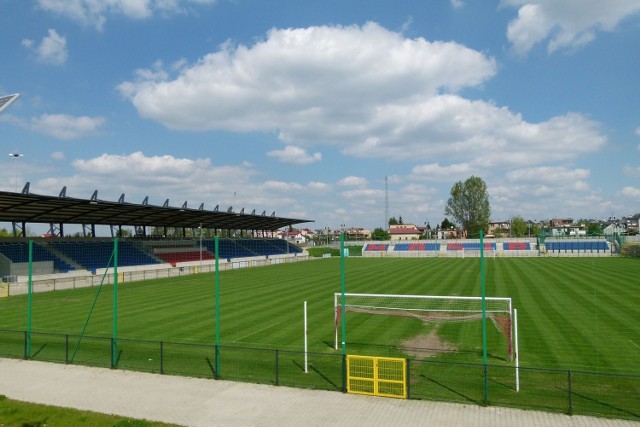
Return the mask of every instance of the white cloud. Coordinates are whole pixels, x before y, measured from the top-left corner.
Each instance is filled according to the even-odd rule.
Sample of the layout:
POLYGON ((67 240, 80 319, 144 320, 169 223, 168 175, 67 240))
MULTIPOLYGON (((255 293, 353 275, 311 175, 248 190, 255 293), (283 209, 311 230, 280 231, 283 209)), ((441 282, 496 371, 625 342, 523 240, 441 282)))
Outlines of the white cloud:
POLYGON ((325 192, 331 190, 331 186, 329 184, 321 182, 313 181, 309 183, 308 182, 307 188, 308 188, 313 191, 321 192, 325 192))
POLYGON ((514 183, 544 183, 549 185, 559 183, 570 183, 583 182, 587 180, 591 174, 591 171, 584 169, 571 169, 559 166, 544 166, 542 167, 526 168, 508 172, 506 175, 507 180, 514 183))
POLYGON ((308 154, 303 148, 292 146, 287 146, 282 150, 274 150, 267 153, 268 156, 275 157, 284 163, 303 165, 314 163, 320 161, 322 158, 321 152, 317 152, 313 154, 308 154))
POLYGON ((600 0, 502 0, 502 5, 519 7, 518 16, 508 24, 507 37, 512 44, 514 51, 520 55, 526 55, 533 46, 548 39, 547 49, 550 53, 560 49, 572 49, 588 43, 594 39, 599 31, 614 31, 621 21, 640 12, 640 3, 636 0, 611 0, 604 2, 600 0))
POLYGON ((418 177, 426 178, 436 180, 458 180, 473 174, 475 172, 469 163, 454 164, 447 166, 442 166, 438 163, 430 163, 432 164, 427 164, 415 166, 412 170, 412 174, 418 177))
POLYGON ((31 119, 29 127, 37 132, 45 134, 61 140, 67 140, 76 139, 98 133, 100 129, 105 123, 105 119, 101 117, 94 117, 82 116, 76 117, 64 114, 45 114, 39 117, 31 119))
POLYGON ((564 161, 601 148, 607 139, 599 133, 599 124, 576 113, 569 113, 538 123, 529 123, 518 114, 490 102, 466 99, 457 94, 458 89, 479 86, 496 73, 497 67, 494 59, 455 43, 430 42, 421 38, 410 39, 372 23, 359 27, 328 26, 269 31, 266 39, 249 46, 232 46, 228 43, 190 66, 183 66, 174 78, 157 63, 149 70, 137 71, 135 80, 122 83, 119 87, 122 94, 129 98, 142 116, 162 123, 169 128, 180 130, 223 130, 235 132, 276 131, 288 148, 268 153, 283 160, 301 163, 319 160, 319 153, 308 155, 302 146, 336 145, 345 154, 359 158, 381 158, 404 161, 433 161, 436 157, 441 165, 468 163, 472 169, 521 166, 550 161, 564 161))
POLYGON ((63 65, 66 61, 68 57, 68 51, 66 45, 66 38, 57 33, 55 29, 48 29, 48 35, 43 38, 37 48, 34 41, 29 39, 22 40, 22 45, 35 53, 38 60, 43 63, 54 65, 63 65))
MULTIPOLYGON (((156 194, 179 195, 196 203, 207 202, 220 203, 220 209, 225 209, 230 205, 247 204, 259 200, 264 203, 255 203, 255 206, 274 206, 268 195, 256 194, 254 184, 250 181, 257 175, 253 169, 244 165, 227 165, 219 166, 213 165, 210 159, 194 159, 180 158, 170 155, 147 156, 139 151, 126 155, 105 154, 91 159, 78 159, 72 162, 76 175, 63 179, 63 185, 82 188, 87 192, 94 188, 104 188, 104 183, 109 181, 109 189, 112 193, 112 197, 117 197, 121 192, 131 193, 128 197, 141 200, 145 195, 140 191, 148 191, 156 194)), ((60 187, 60 182, 52 183, 53 188, 60 187)), ((155 204, 162 204, 163 201, 156 201, 155 204)))
POLYGON ((450 0, 451 4, 454 9, 459 9, 463 7, 464 5, 464 1, 460 0, 450 0))
POLYGON ((624 174, 632 177, 636 177, 640 178, 640 166, 636 167, 628 166, 630 165, 624 165, 623 170, 624 174))
POLYGON ((625 186, 620 192, 621 196, 627 198, 636 199, 640 200, 640 188, 633 187, 629 186, 625 186))
POLYGON ((307 136, 301 143, 313 138, 310 132, 318 133, 317 137, 330 137, 329 141, 343 138, 357 130, 357 120, 369 117, 377 108, 389 104, 430 97, 442 90, 453 91, 461 88, 480 85, 496 72, 496 61, 455 43, 429 42, 423 39, 407 39, 370 22, 362 27, 313 27, 301 29, 270 30, 267 39, 249 47, 225 45, 217 52, 209 54, 190 67, 185 67, 177 77, 162 82, 137 76, 137 81, 122 83, 120 91, 131 100, 142 116, 156 120, 173 129, 250 131, 281 129, 281 139, 287 142, 295 141, 303 130, 307 136), (167 97, 178 103, 180 114, 156 107, 167 97), (325 124, 336 120, 336 125, 324 130, 325 124))
POLYGON ((83 25, 92 26, 98 30, 103 31, 108 15, 122 15, 131 19, 146 19, 157 13, 169 14, 184 13, 188 10, 189 5, 202 4, 200 5, 214 4, 218 0, 37 0, 38 6, 43 10, 67 17, 83 25))
POLYGON ((55 151, 50 154, 50 157, 54 160, 64 160, 66 157, 64 152, 60 151, 55 151))
POLYGON ((365 177, 348 176, 338 181, 338 185, 343 186, 361 187, 365 187, 367 185, 367 181, 365 177))
POLYGON ((260 190, 275 191, 286 193, 293 191, 297 191, 302 190, 303 186, 297 183, 278 181, 274 181, 273 180, 264 182, 260 187, 260 190))

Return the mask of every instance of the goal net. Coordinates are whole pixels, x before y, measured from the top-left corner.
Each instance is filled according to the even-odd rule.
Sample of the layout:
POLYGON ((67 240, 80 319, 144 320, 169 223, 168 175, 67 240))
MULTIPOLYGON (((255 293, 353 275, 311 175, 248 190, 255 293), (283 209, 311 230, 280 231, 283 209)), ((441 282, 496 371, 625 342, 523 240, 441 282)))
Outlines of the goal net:
MULTIPOLYGON (((427 322, 462 322, 478 320, 482 319, 482 297, 454 296, 404 295, 344 293, 344 312, 350 312, 389 316, 417 318, 427 322)), ((486 318, 490 319, 500 333, 507 338, 509 359, 513 358, 512 319, 512 307, 511 298, 493 297, 485 297, 485 310, 486 318)), ((338 350, 338 330, 341 322, 342 310, 342 293, 334 293, 335 331, 335 349, 338 350)))

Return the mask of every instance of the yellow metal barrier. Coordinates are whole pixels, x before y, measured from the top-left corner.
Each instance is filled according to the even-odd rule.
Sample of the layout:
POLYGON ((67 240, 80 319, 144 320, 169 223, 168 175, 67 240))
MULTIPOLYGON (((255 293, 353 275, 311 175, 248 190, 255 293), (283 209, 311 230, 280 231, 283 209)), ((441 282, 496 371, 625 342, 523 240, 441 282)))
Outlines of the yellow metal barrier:
POLYGON ((347 392, 350 393, 389 397, 400 398, 406 398, 407 394, 406 379, 406 359, 400 358, 373 357, 365 356, 347 355, 347 392))

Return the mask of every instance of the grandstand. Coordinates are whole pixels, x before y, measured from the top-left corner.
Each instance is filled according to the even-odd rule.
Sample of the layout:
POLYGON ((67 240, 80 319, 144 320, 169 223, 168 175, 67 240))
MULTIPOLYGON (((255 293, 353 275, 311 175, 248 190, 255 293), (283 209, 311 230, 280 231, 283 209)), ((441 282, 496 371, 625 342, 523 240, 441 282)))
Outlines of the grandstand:
MULTIPOLYGON (((542 241, 535 238, 516 238, 484 240, 484 252, 486 257, 510 257, 523 256, 527 257, 550 256, 611 256, 613 251, 611 245, 604 238, 572 238, 542 241)), ((362 255, 369 257, 380 257, 384 256, 407 257, 479 257, 481 246, 479 239, 448 239, 446 240, 424 240, 413 242, 370 242, 363 245, 362 255)))
MULTIPOLYGON (((188 239, 170 239, 156 240, 134 239, 129 240, 123 239, 118 244, 118 266, 121 271, 136 272, 154 271, 157 276, 159 270, 180 269, 180 273, 191 273, 199 271, 213 271, 215 260, 215 239, 192 240, 188 239)), ((112 260, 114 244, 113 239, 61 239, 39 238, 32 241, 32 274, 39 276, 35 280, 64 280, 67 273, 74 273, 74 281, 80 275, 94 275, 103 273, 107 268, 113 266, 112 260)), ((236 239, 224 238, 219 240, 219 252, 221 269, 234 268, 241 266, 257 266, 306 259, 307 255, 301 248, 280 239, 236 239)), ((0 275, 5 282, 11 277, 23 276, 23 282, 28 274, 29 241, 25 239, 10 239, 0 243, 0 275)), ((172 274, 166 271, 167 276, 172 274)))
MULTIPOLYGON (((114 265, 114 238, 121 234, 123 226, 135 227, 135 236, 118 239, 118 271, 123 274, 120 280, 139 280, 215 270, 216 236, 218 241, 219 269, 224 269, 272 264, 307 259, 308 254, 300 248, 287 241, 273 237, 277 229, 310 220, 275 217, 275 211, 272 215, 238 212, 207 210, 201 205, 199 209, 188 209, 186 202, 179 208, 168 206, 168 199, 162 207, 149 205, 146 198, 142 204, 125 203, 123 194, 118 202, 98 200, 96 191, 90 199, 68 198, 65 187, 57 197, 30 194, 28 182, 21 193, 0 192, 0 221, 13 223, 14 237, 0 240, 0 277, 3 282, 12 282, 25 285, 29 274, 29 247, 31 246, 31 267, 35 285, 41 289, 68 287, 72 281, 73 287, 94 285, 98 277, 114 265), (49 223, 50 231, 45 238, 24 237, 28 223, 49 223), (84 237, 67 237, 63 232, 66 224, 82 224, 84 237), (96 225, 111 226, 111 237, 96 237, 96 225), (147 234, 150 227, 163 232, 161 236, 147 234)), ((20 287, 13 286, 14 293, 21 293, 20 287)))

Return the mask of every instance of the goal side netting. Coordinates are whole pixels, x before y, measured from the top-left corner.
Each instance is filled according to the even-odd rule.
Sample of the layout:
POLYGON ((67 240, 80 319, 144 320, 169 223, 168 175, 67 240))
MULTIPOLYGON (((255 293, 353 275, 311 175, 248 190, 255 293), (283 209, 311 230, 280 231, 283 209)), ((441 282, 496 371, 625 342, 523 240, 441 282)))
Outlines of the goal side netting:
MULTIPOLYGON (((482 297, 454 296, 408 295, 368 294, 344 293, 344 311, 348 312, 401 317, 418 318, 425 322, 461 322, 482 320, 482 297)), ((485 297, 485 312, 486 318, 490 319, 500 333, 507 339, 509 359, 513 358, 512 317, 512 307, 511 298, 493 297, 485 297)), ((342 308, 342 293, 334 293, 334 311, 335 349, 338 350, 338 330, 341 324, 342 308)))

